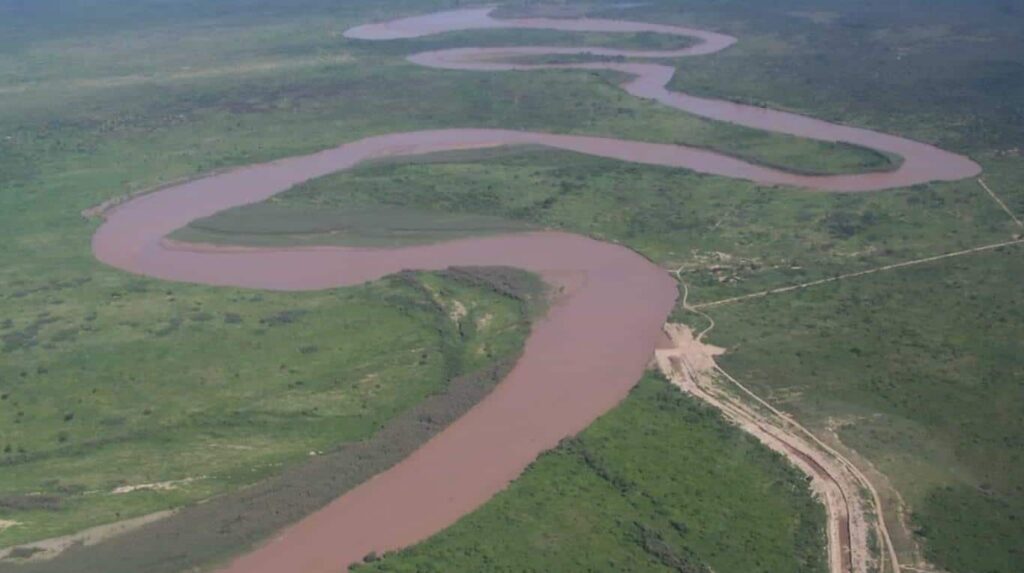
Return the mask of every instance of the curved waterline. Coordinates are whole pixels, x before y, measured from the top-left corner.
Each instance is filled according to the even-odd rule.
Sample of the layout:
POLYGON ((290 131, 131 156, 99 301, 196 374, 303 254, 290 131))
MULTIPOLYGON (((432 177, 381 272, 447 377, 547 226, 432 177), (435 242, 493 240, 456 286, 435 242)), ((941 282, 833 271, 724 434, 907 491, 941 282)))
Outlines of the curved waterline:
POLYGON ((902 157, 903 163, 892 171, 843 175, 806 175, 755 165, 724 154, 687 146, 608 140, 603 145, 588 137, 554 136, 541 144, 630 161, 686 168, 703 173, 744 179, 767 185, 782 185, 838 192, 869 191, 909 186, 926 182, 959 180, 979 174, 982 168, 968 158, 910 139, 824 121, 797 114, 673 92, 666 87, 676 73, 671 65, 635 62, 608 62, 549 64, 508 63, 511 59, 549 55, 575 55, 643 59, 669 59, 713 54, 731 46, 738 40, 727 35, 679 26, 587 18, 571 20, 537 18, 502 20, 491 17, 492 7, 439 13, 352 28, 345 33, 348 38, 372 40, 411 38, 457 30, 506 28, 625 33, 648 32, 694 38, 698 43, 682 49, 659 51, 582 47, 534 47, 460 48, 423 52, 407 57, 411 62, 430 67, 461 70, 500 71, 551 69, 604 70, 620 72, 633 77, 620 86, 631 95, 652 100, 695 115, 757 129, 823 141, 851 144, 902 157))
POLYGON ((227 571, 248 573, 333 572, 372 551, 380 552, 413 544, 451 524, 505 487, 540 453, 583 428, 622 399, 643 372, 677 295, 676 283, 668 273, 627 248, 566 233, 533 232, 392 249, 325 247, 272 249, 200 246, 169 242, 165 236, 192 221, 232 207, 261 201, 307 180, 350 168, 366 159, 501 145, 536 144, 634 162, 676 167, 763 183, 830 191, 867 191, 969 177, 980 169, 968 159, 919 142, 776 111, 689 96, 665 89, 675 69, 659 64, 623 62, 545 65, 513 64, 497 60, 553 53, 655 58, 707 55, 726 48, 736 40, 720 34, 672 26, 605 20, 493 19, 489 9, 470 9, 357 27, 345 32, 348 37, 379 40, 420 36, 456 30, 508 27, 611 32, 655 32, 696 38, 700 42, 686 49, 654 52, 587 48, 468 48, 420 53, 409 57, 413 62, 434 67, 491 71, 555 68, 616 70, 632 76, 622 87, 630 93, 706 117, 819 140, 846 142, 901 156, 904 163, 891 172, 813 177, 755 165, 718 153, 691 147, 605 138, 490 129, 450 129, 391 134, 368 138, 317 153, 240 168, 141 196, 112 209, 92 240, 97 259, 127 271, 172 281, 281 290, 311 290, 358 284, 406 269, 435 270, 454 265, 509 265, 538 273, 562 292, 547 316, 535 324, 518 364, 487 398, 405 460, 354 489, 229 566, 227 571))

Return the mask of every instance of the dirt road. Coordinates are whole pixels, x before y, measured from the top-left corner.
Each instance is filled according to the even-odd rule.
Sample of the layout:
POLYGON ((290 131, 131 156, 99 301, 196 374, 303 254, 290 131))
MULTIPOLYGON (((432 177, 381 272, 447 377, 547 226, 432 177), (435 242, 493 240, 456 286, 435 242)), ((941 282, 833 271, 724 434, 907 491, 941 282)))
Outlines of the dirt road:
POLYGON ((871 482, 847 459, 790 417, 770 405, 725 371, 719 367, 714 358, 725 350, 704 343, 702 338, 714 328, 714 321, 710 316, 688 303, 688 287, 680 280, 683 290, 683 308, 708 320, 709 326, 695 336, 685 324, 667 324, 664 329, 671 342, 669 347, 656 350, 656 361, 661 371, 680 388, 719 409, 728 418, 769 447, 782 454, 813 479, 812 486, 825 506, 828 516, 829 563, 831 573, 866 573, 873 570, 899 572, 900 565, 888 532, 879 495, 871 482), (867 541, 873 537, 879 540, 881 553, 873 556, 867 541), (870 494, 866 497, 862 495, 862 490, 870 494))

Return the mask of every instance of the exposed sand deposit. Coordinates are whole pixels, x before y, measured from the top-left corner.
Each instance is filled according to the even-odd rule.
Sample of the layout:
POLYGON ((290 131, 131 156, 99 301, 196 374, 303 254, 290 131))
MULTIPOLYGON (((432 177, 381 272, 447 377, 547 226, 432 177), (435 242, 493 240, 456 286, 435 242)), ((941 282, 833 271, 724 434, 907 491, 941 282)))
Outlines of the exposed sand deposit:
MULTIPOLYGON (((639 378, 662 334, 662 326, 675 300, 678 288, 670 275, 627 248, 565 233, 534 232, 390 249, 323 247, 283 249, 198 246, 169 242, 165 236, 194 220, 232 207, 262 201, 297 184, 377 158, 500 145, 535 144, 635 162, 685 168, 704 173, 746 179, 768 185, 790 185, 812 190, 866 191, 973 176, 980 170, 972 161, 920 142, 781 112, 694 97, 664 89, 675 70, 666 65, 618 62, 534 66, 499 62, 510 57, 581 53, 632 58, 672 58, 710 54, 729 47, 736 39, 716 33, 671 26, 602 20, 493 19, 487 9, 471 9, 363 26, 347 31, 348 37, 377 40, 412 37, 463 29, 508 27, 619 32, 653 32, 697 38, 698 44, 682 50, 659 52, 580 48, 466 48, 416 54, 409 60, 426 66, 487 71, 563 68, 616 70, 633 77, 622 86, 626 91, 701 116, 809 138, 850 143, 901 156, 904 162, 894 171, 856 175, 814 176, 792 174, 698 148, 596 137, 486 129, 455 129, 389 134, 360 140, 318 153, 240 168, 156 191, 113 207, 92 241, 97 259, 124 270, 167 280, 263 289, 310 290, 358 284, 406 269, 436 270, 455 265, 506 265, 537 272, 556 287, 566 287, 561 299, 535 326, 517 365, 489 396, 405 460, 354 489, 228 566, 227 571, 240 573, 335 572, 367 554, 395 549, 423 540, 484 503, 519 474, 540 453, 580 430, 620 401, 639 378)), ((867 542, 856 527, 832 532, 834 572, 850 570, 848 563, 863 563, 867 542)), ((789 457, 819 480, 823 498, 838 511, 843 489, 828 486, 826 465, 797 451, 789 457)), ((699 355, 667 359, 669 373, 707 366, 699 355)), ((788 443, 777 435, 769 445, 785 449, 788 443)), ((757 431, 756 422, 737 419, 746 428, 757 431)), ((861 517, 852 513, 839 523, 854 523, 861 517)))
MULTIPOLYGON (((0 561, 20 551, 27 555, 26 560, 31 561, 44 561, 55 557, 72 547, 93 545, 160 520, 173 514, 173 511, 163 511, 143 516, 94 527, 72 534, 34 542, 19 546, 11 547, 0 550, 0 561)), ((0 521, 1 530, 4 522, 0 521)))

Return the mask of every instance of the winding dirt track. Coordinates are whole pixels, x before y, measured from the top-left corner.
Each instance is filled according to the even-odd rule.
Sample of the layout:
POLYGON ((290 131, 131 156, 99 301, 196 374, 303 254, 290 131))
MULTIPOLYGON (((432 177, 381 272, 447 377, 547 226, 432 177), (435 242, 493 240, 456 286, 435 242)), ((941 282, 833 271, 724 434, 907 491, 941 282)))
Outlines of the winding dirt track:
POLYGON ((969 159, 915 141, 791 114, 669 92, 665 87, 675 71, 671 66, 646 63, 594 63, 539 66, 503 63, 507 58, 548 54, 589 54, 638 58, 672 58, 710 54, 731 46, 736 39, 724 35, 674 26, 605 20, 493 19, 489 9, 467 9, 358 27, 345 33, 350 38, 377 40, 414 37, 457 30, 507 27, 620 32, 646 31, 697 38, 697 45, 677 51, 643 52, 597 48, 466 48, 415 54, 409 60, 430 67, 492 71, 549 68, 618 70, 634 78, 621 85, 627 92, 706 117, 809 138, 851 143, 902 156, 904 161, 896 171, 856 175, 804 176, 755 165, 718 153, 682 146, 592 137, 486 129, 453 129, 391 134, 364 139, 321 152, 233 170, 136 198, 112 209, 92 241, 97 259, 127 271, 168 280, 264 289, 309 290, 357 284, 405 269, 439 269, 454 265, 509 265, 537 272, 565 291, 546 317, 536 324, 516 367, 486 399, 407 459, 346 494, 226 568, 231 573, 332 573, 368 554, 410 545, 448 526, 501 490, 541 452, 581 429, 624 398, 648 362, 677 293, 675 281, 661 269, 626 248, 565 233, 527 233, 394 249, 316 248, 277 249, 188 246, 165 240, 167 234, 191 221, 231 207, 261 201, 306 180, 349 168, 369 158, 511 144, 536 144, 622 160, 675 167, 763 183, 839 192, 876 190, 938 180, 954 180, 976 175, 981 169, 969 159))

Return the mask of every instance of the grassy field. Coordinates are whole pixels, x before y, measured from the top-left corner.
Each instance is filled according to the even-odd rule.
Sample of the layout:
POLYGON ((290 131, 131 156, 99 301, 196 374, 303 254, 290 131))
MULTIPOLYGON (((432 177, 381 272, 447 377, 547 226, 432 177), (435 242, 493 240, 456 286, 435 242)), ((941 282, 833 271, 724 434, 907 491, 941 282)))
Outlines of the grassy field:
MULTIPOLYGON (((976 183, 969 181, 878 193, 831 195, 784 189, 762 188, 750 183, 694 174, 687 171, 636 165, 560 151, 526 147, 430 155, 405 163, 395 162, 371 164, 301 185, 260 206, 247 206, 216 215, 175 236, 185 238, 208 227, 220 231, 200 238, 232 242, 230 232, 239 220, 272 228, 262 215, 268 209, 289 213, 317 213, 310 226, 321 220, 347 220, 349 212, 403 208, 427 215, 422 222, 462 215, 468 223, 484 213, 502 230, 514 226, 561 229, 624 243, 669 269, 683 266, 688 283, 695 285, 696 302, 738 295, 786 283, 806 281, 970 246, 1006 240, 1016 226, 976 183)), ((261 240, 288 245, 312 239, 276 233, 261 240)), ((352 242, 351 238, 328 232, 319 235, 326 242, 352 242)))
POLYGON ((1019 4, 997 0, 984 0, 967 4, 953 0, 862 3, 845 0, 784 0, 770 4, 741 1, 660 0, 632 12, 657 21, 698 23, 744 38, 733 49, 705 58, 678 60, 679 70, 672 87, 694 93, 807 112, 827 119, 896 132, 973 154, 1019 148, 1024 144, 1024 117, 1019 104, 1024 96, 1024 39, 1020 34, 1024 11, 1019 4))
POLYGON ((1020 478, 1024 473, 1024 403, 1020 399, 1020 381, 1024 376, 1022 324, 1024 303, 1015 293, 1024 279, 1024 248, 1019 246, 885 274, 874 275, 811 290, 707 309, 718 324, 711 340, 738 350, 723 357, 722 366, 774 402, 867 458, 901 494, 910 507, 913 527, 927 542, 928 557, 954 571, 1014 571, 1017 567, 1019 542, 1024 533, 1019 517, 1024 509, 1020 478))
POLYGON ((314 207, 308 208, 270 201, 245 208, 228 210, 211 217, 196 221, 171 236, 175 240, 205 243, 224 243, 255 246, 332 244, 371 247, 389 247, 436 242, 473 236, 524 231, 533 228, 528 224, 486 215, 451 213, 402 207, 380 206, 327 211, 314 207))
POLYGON ((0 531, 3 546, 72 532, 90 525, 134 516, 217 495, 254 482, 316 452, 368 438, 398 414, 443 389, 450 379, 516 356, 529 328, 519 301, 438 275, 412 275, 367 286, 312 294, 285 294, 171 285, 136 278, 127 292, 73 277, 65 284, 25 284, 14 299, 27 304, 40 299, 49 311, 7 315, 1 331, 4 359, 0 367, 0 418, 3 477, 0 487, 0 509, 4 518, 20 524, 0 531), (457 304, 467 309, 465 318, 449 318, 457 304))
MULTIPOLYGON (((543 312, 546 301, 538 279, 518 270, 496 267, 453 268, 436 274, 400 273, 384 281, 398 293, 382 293, 384 301, 406 315, 423 314, 439 339, 437 349, 388 347, 391 362, 410 361, 420 380, 428 374, 427 364, 436 352, 442 362, 442 380, 424 379, 434 383, 426 395, 415 395, 416 385, 407 383, 396 390, 414 394, 403 398, 412 405, 381 420, 356 439, 341 443, 339 434, 359 418, 350 414, 332 414, 337 402, 358 401, 363 410, 376 405, 360 392, 383 393, 390 389, 381 376, 390 372, 380 367, 348 386, 337 377, 348 372, 330 372, 330 379, 288 382, 288 394, 278 394, 275 405, 303 392, 303 409, 289 417, 279 412, 241 407, 192 432, 202 446, 224 445, 213 452, 226 468, 246 460, 234 451, 292 439, 296 448, 317 448, 292 452, 291 458, 253 467, 236 468, 233 474, 196 479, 232 478, 211 500, 187 505, 175 514, 95 546, 73 548, 52 559, 27 564, 0 560, 0 572, 61 573, 81 571, 175 573, 222 562, 320 507, 407 456, 484 397, 513 365, 530 319, 543 312), (234 438, 228 445, 217 442, 234 438)), ((215 394, 188 392, 202 401, 219 397, 215 394)), ((158 500, 173 507, 192 498, 158 500)), ((272 462, 265 453, 251 452, 249 456, 272 462)), ((45 518, 53 520, 57 506, 45 518)), ((346 320, 329 314, 324 319, 346 320)), ((349 332, 349 338, 358 340, 360 335, 349 332)), ((312 346, 299 351, 313 354, 312 346)), ((166 485, 191 485, 180 481, 166 485)), ((291 377, 300 374, 289 367, 291 377)))
POLYGON ((633 571, 703 573, 713 571, 780 572, 817 572, 826 570, 821 547, 824 542, 824 510, 810 499, 804 476, 710 410, 682 393, 658 375, 648 374, 618 408, 603 417, 581 434, 540 457, 507 491, 428 542, 357 568, 361 572, 508 571, 633 571))

